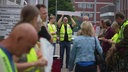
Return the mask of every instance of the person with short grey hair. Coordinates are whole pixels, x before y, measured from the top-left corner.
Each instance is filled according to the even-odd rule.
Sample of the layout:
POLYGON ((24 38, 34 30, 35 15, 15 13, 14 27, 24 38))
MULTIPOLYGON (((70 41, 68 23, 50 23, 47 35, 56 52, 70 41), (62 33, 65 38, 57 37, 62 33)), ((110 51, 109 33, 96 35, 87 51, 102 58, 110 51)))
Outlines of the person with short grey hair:
MULTIPOLYGON (((16 69, 18 68, 16 67, 14 62, 13 55, 17 56, 18 57, 22 56, 22 54, 24 54, 29 53, 30 49, 35 45, 38 39, 37 31, 36 30, 31 24, 27 23, 23 23, 18 25, 17 25, 9 35, 8 37, 0 42, 0 62, 3 68, 4 69, 0 69, 0 72, 20 72, 16 69), (1 71, 2 70, 4 71, 1 71)), ((33 63, 32 63, 33 65, 35 64, 33 63)))
POLYGON ((89 21, 89 17, 86 15, 84 16, 83 17, 83 21, 89 21))
POLYGON ((105 56, 107 52, 111 46, 111 44, 107 41, 112 38, 115 33, 116 32, 112 29, 114 28, 111 28, 111 20, 107 19, 106 19, 102 22, 104 22, 103 25, 106 29, 106 31, 104 37, 101 37, 98 39, 102 41, 102 45, 101 43, 105 56))

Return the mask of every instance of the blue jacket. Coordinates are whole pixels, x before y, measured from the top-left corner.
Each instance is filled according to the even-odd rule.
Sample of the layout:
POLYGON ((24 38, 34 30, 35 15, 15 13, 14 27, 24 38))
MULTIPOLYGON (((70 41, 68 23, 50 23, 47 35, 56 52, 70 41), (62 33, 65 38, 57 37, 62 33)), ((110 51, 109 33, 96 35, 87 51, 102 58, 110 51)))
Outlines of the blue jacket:
POLYGON ((95 49, 95 44, 96 44, 96 48, 99 53, 102 53, 103 52, 98 39, 94 37, 86 36, 79 36, 75 38, 73 42, 73 46, 70 54, 69 63, 69 69, 70 71, 73 70, 74 65, 78 62, 84 61, 85 62, 95 61, 95 57, 94 53, 95 49), (96 39, 96 43, 95 42, 96 39))

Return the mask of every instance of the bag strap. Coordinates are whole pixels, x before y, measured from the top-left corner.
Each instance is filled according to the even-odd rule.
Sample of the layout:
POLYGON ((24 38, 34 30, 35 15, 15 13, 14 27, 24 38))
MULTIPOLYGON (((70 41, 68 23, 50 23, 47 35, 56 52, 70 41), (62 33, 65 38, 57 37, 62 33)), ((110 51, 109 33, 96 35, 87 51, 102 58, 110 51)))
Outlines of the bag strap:
POLYGON ((96 45, 97 40, 96 42, 96 37, 94 37, 95 41, 95 53, 100 56, 103 62, 105 62, 103 55, 104 54, 101 54, 97 49, 96 47, 97 43, 96 45))
POLYGON ((96 37, 94 37, 95 41, 95 50, 97 53, 96 44, 97 46, 96 41, 96 37))
POLYGON ((96 37, 94 37, 95 41, 95 50, 99 56, 100 55, 102 54, 100 53, 99 52, 96 47, 97 47, 97 44, 96 37))

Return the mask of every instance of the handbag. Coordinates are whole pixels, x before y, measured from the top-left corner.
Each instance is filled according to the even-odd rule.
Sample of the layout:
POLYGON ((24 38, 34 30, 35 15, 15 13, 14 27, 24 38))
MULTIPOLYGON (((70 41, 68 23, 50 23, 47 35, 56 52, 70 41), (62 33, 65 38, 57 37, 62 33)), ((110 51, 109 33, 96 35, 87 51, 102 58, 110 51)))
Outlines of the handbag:
POLYGON ((58 57, 53 57, 53 58, 52 71, 50 72, 61 72, 61 70, 62 60, 58 57))
POLYGON ((96 45, 97 45, 96 42, 97 42, 96 39, 95 37, 95 49, 94 53, 96 61, 97 66, 99 64, 104 64, 105 62, 103 55, 104 54, 102 54, 97 50, 96 45))

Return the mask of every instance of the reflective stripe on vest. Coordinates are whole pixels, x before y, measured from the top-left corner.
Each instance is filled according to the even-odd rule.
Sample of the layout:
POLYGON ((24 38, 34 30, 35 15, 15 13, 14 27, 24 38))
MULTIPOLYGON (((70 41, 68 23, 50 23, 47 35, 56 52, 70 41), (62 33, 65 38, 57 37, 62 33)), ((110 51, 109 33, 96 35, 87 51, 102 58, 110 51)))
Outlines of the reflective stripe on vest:
MULTIPOLYGON (((64 24, 62 24, 60 31, 60 41, 63 41, 64 40, 65 32, 64 24)), ((72 37, 72 30, 69 24, 67 24, 67 28, 68 40, 71 41, 72 37)))
POLYGON ((120 42, 124 37, 123 33, 126 26, 127 24, 128 26, 128 20, 126 20, 121 27, 121 30, 120 28, 118 38, 116 43, 120 42))
MULTIPOLYGON (((27 62, 34 62, 38 60, 35 49, 33 48, 32 47, 29 54, 27 54, 27 62)), ((37 67, 31 67, 27 69, 26 68, 25 72, 40 72, 39 68, 37 67)))
MULTIPOLYGON (((0 47, 0 58, 2 59, 4 66, 3 64, 4 70, 4 72, 14 72, 12 69, 11 64, 8 58, 8 57, 2 49, 0 47)), ((16 66, 14 64, 15 68, 14 66, 15 69, 15 72, 17 72, 16 66)))
MULTIPOLYGON (((49 22, 48 27, 48 29, 50 33, 56 32, 57 30, 56 31, 56 27, 53 23, 52 26, 49 22)), ((57 35, 55 33, 53 36, 52 34, 53 40, 55 43, 57 39, 57 35)))

